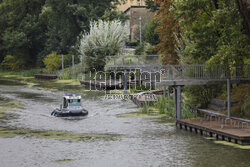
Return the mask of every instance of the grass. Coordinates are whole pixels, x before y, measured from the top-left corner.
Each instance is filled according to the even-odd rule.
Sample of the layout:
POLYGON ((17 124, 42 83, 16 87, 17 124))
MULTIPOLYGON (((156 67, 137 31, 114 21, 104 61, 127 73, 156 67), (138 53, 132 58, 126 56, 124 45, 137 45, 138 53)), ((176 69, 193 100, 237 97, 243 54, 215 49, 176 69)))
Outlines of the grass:
MULTIPOLYGON (((158 101, 155 105, 155 108, 158 109, 160 114, 165 114, 167 117, 172 118, 176 118, 175 107, 174 100, 165 96, 161 96, 158 101)), ((189 107, 189 105, 184 99, 182 102, 181 108, 182 114, 182 118, 193 118, 197 117, 197 115, 195 111, 189 107)))
MULTIPOLYGON (((165 118, 159 122, 166 122, 166 120, 174 120, 176 117, 174 100, 172 98, 164 97, 166 96, 161 96, 158 101, 154 105, 150 105, 150 103, 145 102, 143 106, 141 107, 139 112, 135 112, 120 114, 117 115, 117 117, 158 117, 163 118, 161 117, 165 118), (164 119, 167 118, 169 119, 164 119)), ((197 116, 197 115, 196 111, 192 110, 187 103, 188 102, 183 101, 182 104, 182 118, 188 118, 186 119, 192 118, 196 118, 197 116)))
POLYGON ((141 112, 145 114, 150 114, 151 113, 151 109, 149 107, 149 103, 148 102, 144 102, 144 103, 141 109, 141 112))
POLYGON ((75 72, 73 76, 73 74, 72 67, 65 68, 64 71, 60 70, 49 70, 45 68, 38 68, 26 70, 16 71, 12 71, 0 70, 0 74, 3 76, 8 77, 8 76, 13 77, 13 76, 21 78, 24 77, 34 77, 34 74, 42 73, 45 74, 50 74, 52 73, 57 74, 59 79, 63 79, 65 80, 81 78, 82 74, 81 73, 81 63, 75 65, 75 72))
POLYGON ((35 75, 33 74, 42 73, 56 73, 56 71, 46 70, 48 69, 42 68, 38 68, 34 69, 26 70, 16 71, 12 71, 0 70, 0 73, 3 74, 1 75, 6 77, 10 76, 23 77, 32 77, 35 75))

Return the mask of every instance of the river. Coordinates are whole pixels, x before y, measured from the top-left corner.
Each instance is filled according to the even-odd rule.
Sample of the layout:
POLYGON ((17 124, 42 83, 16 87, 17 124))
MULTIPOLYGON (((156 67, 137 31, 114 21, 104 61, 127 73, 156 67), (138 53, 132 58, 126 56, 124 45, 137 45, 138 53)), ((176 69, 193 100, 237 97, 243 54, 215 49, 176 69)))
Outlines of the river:
POLYGON ((118 99, 107 99, 103 98, 104 93, 97 91, 88 91, 79 86, 72 86, 64 84, 51 84, 47 81, 40 81, 35 85, 22 84, 17 79, 0 79, 0 104, 7 101, 12 102, 0 120, 0 167, 23 167, 40 166, 44 167, 69 166, 103 167, 118 166, 171 166, 199 167, 222 166, 228 167, 243 166, 250 167, 250 150, 217 143, 203 136, 177 129, 173 122, 151 117, 130 117, 119 115, 121 114, 140 111, 131 101, 122 101, 118 99), (82 95, 82 105, 89 111, 89 115, 85 117, 75 118, 60 118, 49 115, 53 109, 58 107, 65 92, 72 92, 75 90, 82 95))

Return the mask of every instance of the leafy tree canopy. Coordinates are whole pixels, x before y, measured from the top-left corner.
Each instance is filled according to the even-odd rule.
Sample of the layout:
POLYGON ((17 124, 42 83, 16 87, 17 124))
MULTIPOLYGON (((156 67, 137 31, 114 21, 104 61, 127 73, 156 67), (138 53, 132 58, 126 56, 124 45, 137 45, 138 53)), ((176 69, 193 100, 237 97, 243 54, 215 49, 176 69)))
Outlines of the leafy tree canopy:
POLYGON ((27 65, 34 66, 36 61, 38 64, 43 64, 43 60, 45 56, 53 52, 60 54, 67 54, 70 52, 76 54, 77 37, 82 33, 89 31, 90 21, 101 19, 108 20, 119 19, 123 20, 127 19, 124 14, 122 14, 116 11, 116 5, 121 2, 117 0, 0 0, 0 64, 6 55, 11 55, 18 61, 22 62, 27 68, 27 65))

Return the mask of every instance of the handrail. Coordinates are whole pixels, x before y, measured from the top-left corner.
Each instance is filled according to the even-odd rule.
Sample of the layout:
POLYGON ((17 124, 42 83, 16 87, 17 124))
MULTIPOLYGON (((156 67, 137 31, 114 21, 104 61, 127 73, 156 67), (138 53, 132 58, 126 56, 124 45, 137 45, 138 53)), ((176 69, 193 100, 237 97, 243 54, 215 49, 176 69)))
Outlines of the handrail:
MULTIPOLYGON (((219 117, 228 118, 229 118, 228 116, 224 114, 218 113, 203 109, 196 109, 199 111, 206 114, 210 115, 214 115, 219 117)), ((250 123, 250 120, 248 120, 240 118, 234 117, 229 117, 231 118, 230 119, 239 121, 243 122, 250 123)))
POLYGON ((195 64, 173 65, 161 65, 162 59, 161 61, 162 56, 158 55, 122 55, 120 56, 106 56, 106 68, 110 69, 114 68, 127 69, 142 69, 145 71, 149 70, 148 72, 157 71, 161 73, 161 79, 166 80, 174 80, 203 79, 201 80, 208 79, 220 79, 241 78, 250 78, 250 64, 246 64, 242 66, 232 67, 228 69, 223 66, 219 65, 215 65, 213 68, 209 67, 205 64, 195 64))

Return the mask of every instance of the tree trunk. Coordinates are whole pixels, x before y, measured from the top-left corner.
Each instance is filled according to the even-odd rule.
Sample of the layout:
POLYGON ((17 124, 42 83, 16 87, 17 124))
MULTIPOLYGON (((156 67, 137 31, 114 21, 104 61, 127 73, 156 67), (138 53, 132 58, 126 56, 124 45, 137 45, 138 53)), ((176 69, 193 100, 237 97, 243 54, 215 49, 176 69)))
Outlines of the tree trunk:
POLYGON ((245 31, 249 38, 250 40, 250 29, 249 31, 250 27, 250 0, 236 0, 236 2, 239 8, 239 10, 243 18, 243 24, 245 31))

